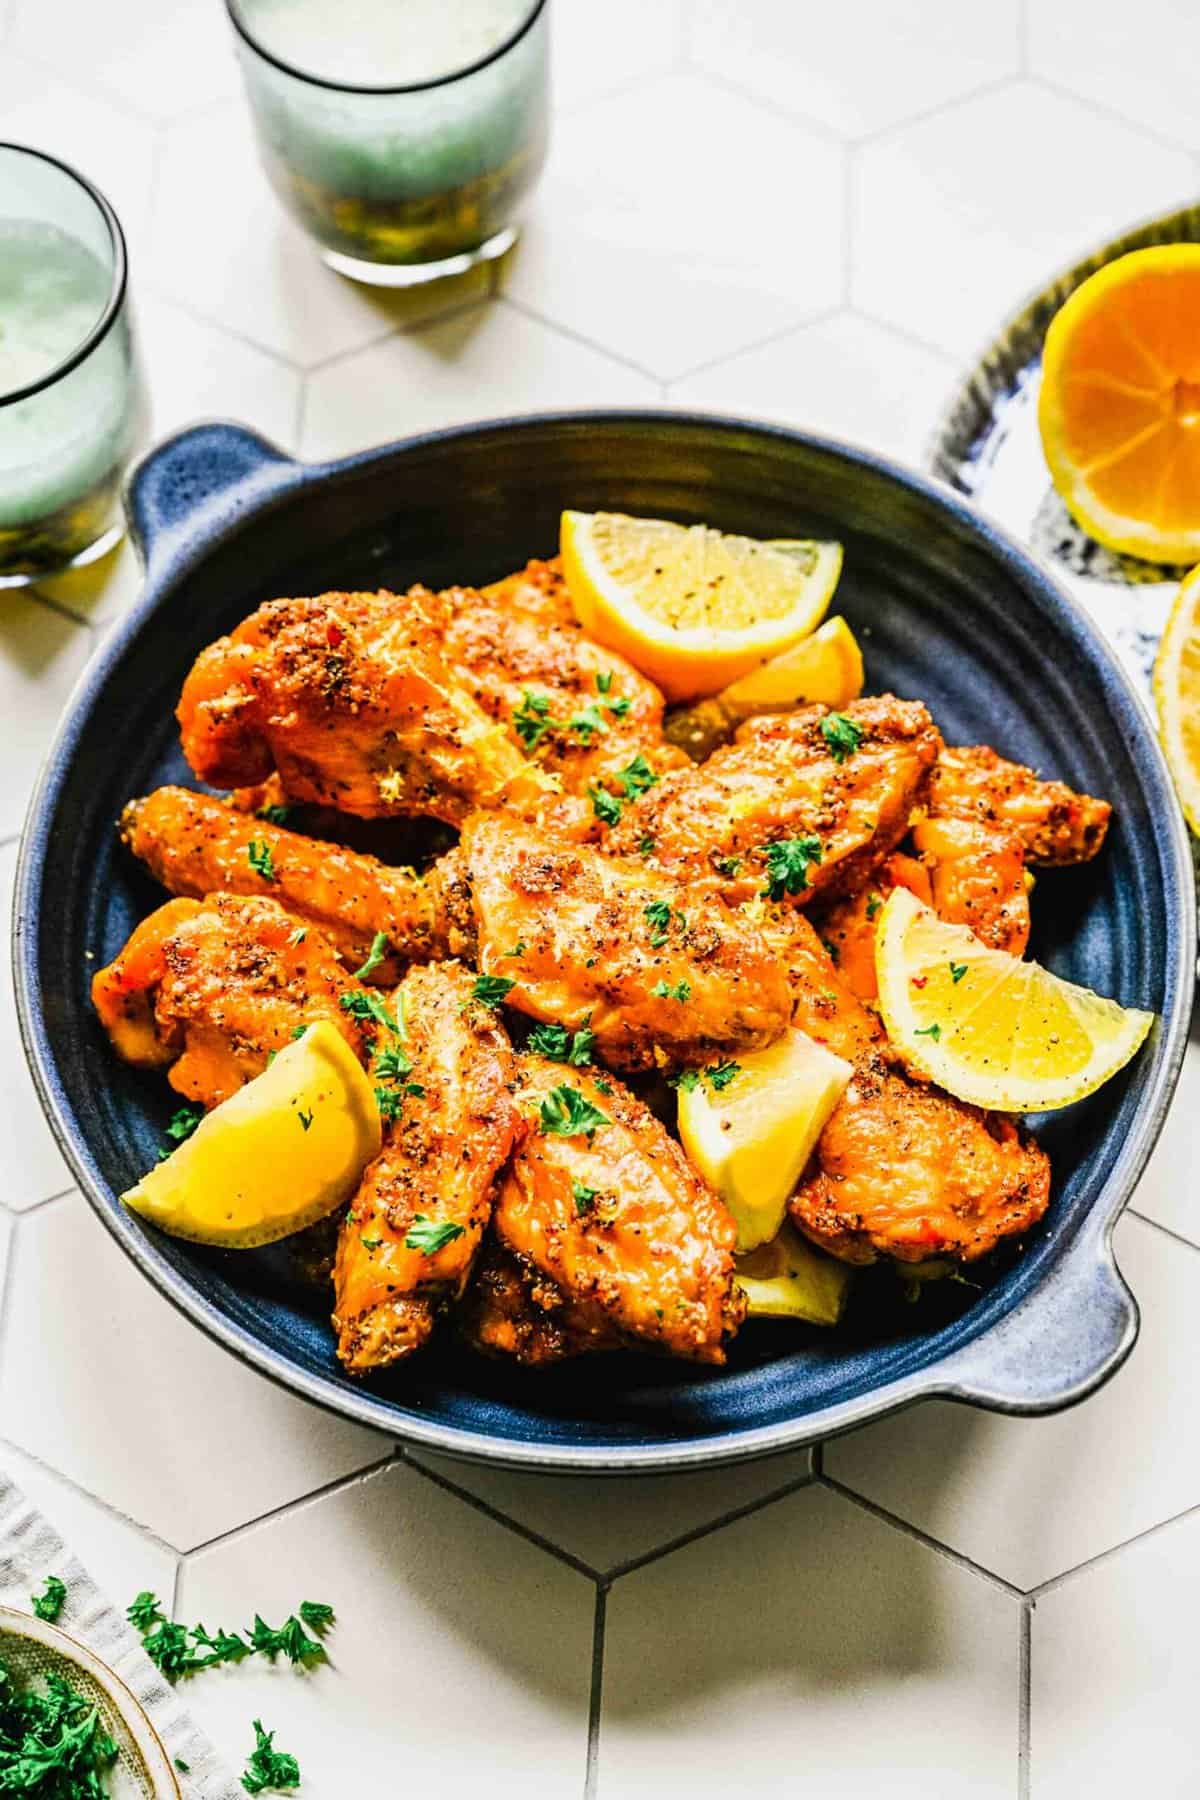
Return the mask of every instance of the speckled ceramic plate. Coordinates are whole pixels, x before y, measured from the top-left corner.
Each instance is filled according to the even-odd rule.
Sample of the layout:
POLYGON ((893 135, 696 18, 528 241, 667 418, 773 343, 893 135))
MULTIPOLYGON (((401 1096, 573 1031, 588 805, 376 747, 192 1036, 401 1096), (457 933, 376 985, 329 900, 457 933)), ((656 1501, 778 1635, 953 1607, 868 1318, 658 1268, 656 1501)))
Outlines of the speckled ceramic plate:
POLYGON ((1200 205, 1150 220, 1108 243, 1055 278, 1009 318, 955 390, 927 448, 929 470, 974 501, 1045 560, 1109 638, 1146 699, 1158 641, 1183 572, 1112 552, 1095 542, 1072 520, 1053 486, 1041 448, 1036 415, 1044 338, 1051 320, 1072 292, 1097 270, 1133 250, 1159 244, 1200 241, 1200 205))

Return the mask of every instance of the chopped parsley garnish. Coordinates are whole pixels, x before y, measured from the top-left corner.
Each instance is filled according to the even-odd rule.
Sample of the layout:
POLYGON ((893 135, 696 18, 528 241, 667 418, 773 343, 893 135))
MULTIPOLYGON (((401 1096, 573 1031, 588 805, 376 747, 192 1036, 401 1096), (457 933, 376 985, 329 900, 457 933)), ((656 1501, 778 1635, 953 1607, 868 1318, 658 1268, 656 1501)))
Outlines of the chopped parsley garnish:
POLYGON ((271 850, 268 844, 263 840, 255 838, 250 840, 247 846, 247 858, 251 869, 265 881, 274 882, 277 878, 271 850))
POLYGON ((601 1190, 588 1186, 577 1179, 572 1179, 572 1196, 574 1201, 576 1213, 582 1215, 586 1213, 595 1201, 601 1190))
POLYGON ((436 1221, 418 1213, 409 1227, 404 1240, 405 1247, 419 1252, 428 1257, 433 1255, 465 1233, 462 1225, 450 1220, 436 1221))
POLYGON ((566 729, 577 736, 585 747, 590 744, 594 736, 607 730, 609 724, 599 713, 597 702, 588 702, 583 709, 568 720, 566 729))
POLYGON ((551 700, 550 696, 525 689, 520 704, 513 712, 514 729, 527 749, 533 750, 551 730, 555 729, 555 722, 550 715, 551 700))
POLYGON ((534 1027, 527 1040, 527 1049, 550 1060, 567 1063, 572 1066, 583 1067, 591 1063, 595 1037, 586 1019, 584 1025, 572 1033, 560 1024, 544 1024, 534 1027))
POLYGON ((644 754, 640 752, 630 763, 616 773, 615 778, 621 786, 627 799, 633 799, 646 792, 660 781, 660 777, 649 765, 644 754))
POLYGON ((645 833, 639 841, 638 848, 638 853, 644 857, 648 857, 654 853, 656 846, 655 840, 653 836, 645 833))
POLYGON ((695 1069, 684 1069, 669 1077, 668 1078, 668 1085, 683 1092, 691 1092, 698 1086, 700 1079, 699 1071, 695 1069))
POLYGON ((734 1061, 725 1061, 708 1067, 704 1071, 704 1077, 715 1091, 723 1091, 741 1072, 741 1065, 734 1061))
POLYGON ((594 1084, 598 1090, 607 1096, 611 1096, 613 1091, 610 1083, 600 1075, 597 1074, 593 1076, 594 1084))
POLYGON ((743 857, 739 855, 716 858, 715 867, 719 873, 729 879, 735 878, 741 867, 743 857))
POLYGON ((335 1609, 327 1603, 302 1601, 298 1609, 299 1616, 304 1624, 314 1631, 323 1631, 336 1622, 335 1609))
POLYGON ((841 764, 859 748, 865 735, 863 728, 844 714, 830 713, 821 721, 820 732, 835 762, 841 764))
POLYGON ((294 1664, 306 1665, 326 1658, 323 1645, 305 1632, 304 1624, 320 1630, 333 1621, 333 1611, 322 1603, 302 1602, 300 1618, 292 1614, 278 1630, 270 1626, 257 1614, 249 1633, 228 1632, 221 1628, 211 1634, 202 1623, 191 1627, 166 1618, 153 1592, 141 1591, 128 1608, 126 1616, 142 1636, 144 1650, 168 1680, 222 1664, 237 1663, 256 1652, 273 1660, 282 1653, 294 1664), (306 1610, 315 1608, 320 1616, 309 1618, 306 1610))
POLYGON ((301 1024, 294 1027, 291 1034, 292 1041, 296 1041, 303 1037, 307 1029, 307 1024, 301 1024))
POLYGON ((597 692, 606 696, 611 690, 613 678, 612 670, 597 672, 595 680, 597 692))
POLYGON ((294 1614, 289 1616, 278 1630, 271 1627, 256 1613, 249 1636, 251 1648, 256 1652, 265 1656, 273 1662, 278 1655, 284 1654, 293 1665, 325 1660, 326 1653, 322 1644, 307 1635, 301 1622, 294 1614))
POLYGON ((393 1123, 402 1114, 404 1094, 400 1088, 375 1085, 374 1096, 382 1122, 393 1123))
POLYGON ((412 1066, 411 1058, 404 1049, 395 1046, 378 1053, 373 1068, 375 1074, 387 1081, 398 1081, 411 1072, 412 1066))
POLYGON ((524 940, 519 940, 511 949, 500 954, 500 959, 519 958, 523 957, 527 947, 524 940))
POLYGON ((657 948, 667 941, 672 911, 670 904, 662 900, 649 903, 643 910, 644 916, 651 927, 650 936, 651 946, 657 948))
POLYGON ((682 979, 673 986, 668 985, 664 980, 660 979, 650 991, 655 997, 674 999, 681 1002, 685 1002, 691 997, 691 985, 686 979, 682 979))
POLYGON ((314 1116, 312 1111, 299 1110, 297 1115, 303 1130, 306 1132, 311 1128, 314 1116))
POLYGON ((613 700, 606 702, 607 710, 615 717, 619 719, 624 717, 630 709, 632 702, 628 696, 621 696, 613 700))
POLYGON ((0 1665, 0 1786, 5 1794, 27 1795, 30 1800, 102 1800, 110 1792, 106 1776, 118 1754, 118 1746, 103 1728, 98 1707, 59 1673, 49 1673, 34 1686, 25 1686, 23 1674, 0 1665))
MULTIPOLYGON (((174 1112, 166 1128, 166 1136, 174 1144, 181 1143, 191 1136, 201 1122, 204 1116, 204 1109, 199 1106, 185 1105, 174 1112)), ((165 1145, 158 1151, 158 1160, 165 1160, 171 1153, 171 1145, 165 1145)))
POLYGON ((868 894, 866 904, 866 917, 868 921, 873 920, 884 904, 881 896, 872 891, 868 894))
POLYGON ((823 936, 820 940, 822 945, 830 959, 835 965, 839 962, 840 954, 839 946, 832 940, 823 936))
POLYGON ((796 838, 780 840, 766 846, 766 860, 767 886, 762 892, 764 896, 776 901, 781 900, 785 893, 795 895, 809 886, 808 872, 811 865, 821 861, 821 842, 815 835, 804 835, 796 838))
POLYGON ((609 1119, 576 1088, 564 1084, 556 1087, 542 1100, 540 1108, 540 1126, 543 1134, 569 1137, 583 1134, 590 1138, 599 1126, 610 1123, 609 1119))
POLYGON ((289 936, 288 941, 289 945, 295 947, 299 947, 305 942, 307 935, 307 928, 302 926, 292 931, 289 936))
POLYGON ((37 1618, 53 1623, 58 1619, 67 1596, 67 1586, 58 1576, 50 1575, 46 1579, 42 1593, 31 1597, 33 1613, 37 1618))
POLYGON ((488 1008, 495 1009, 499 1007, 515 984, 514 980, 503 977, 483 974, 476 977, 472 990, 472 998, 488 1008))
POLYGON ((954 984, 956 984, 964 977, 968 970, 968 965, 964 964, 957 964, 952 961, 949 965, 949 970, 954 984))
POLYGON ((369 1237, 360 1234, 360 1243, 370 1254, 382 1246, 383 1240, 378 1237, 369 1237))
POLYGON ((173 1758, 173 1765, 177 1771, 187 1774, 191 1772, 191 1765, 183 1759, 177 1756, 173 1758))
POLYGON ((339 999, 340 1008, 361 1023, 372 1020, 384 1028, 393 1036, 403 1036, 401 1024, 388 1012, 386 1004, 377 992, 349 992, 341 995, 339 999))
POLYGON ((278 804, 269 804, 259 809, 257 816, 275 827, 286 827, 292 815, 293 809, 290 805, 278 804))
POLYGON ((941 1035, 941 1028, 939 1023, 935 1022, 926 1028, 920 1028, 914 1029, 913 1035, 930 1037, 932 1041, 936 1042, 940 1041, 941 1035))
POLYGON ((254 1719, 253 1724, 255 1735, 255 1748, 249 1755, 246 1768, 241 1778, 241 1784, 248 1794, 257 1795, 268 1789, 294 1788, 299 1785, 301 1778, 298 1762, 292 1754, 274 1750, 275 1733, 266 1731, 260 1720, 254 1719))
POLYGON ((369 952, 364 962, 354 973, 353 979, 364 980, 376 970, 385 960, 389 952, 389 941, 386 933, 379 932, 374 935, 369 952))
POLYGON ((622 813, 622 801, 607 790, 590 783, 587 790, 592 803, 594 815, 600 822, 609 825, 614 825, 620 820, 622 813))

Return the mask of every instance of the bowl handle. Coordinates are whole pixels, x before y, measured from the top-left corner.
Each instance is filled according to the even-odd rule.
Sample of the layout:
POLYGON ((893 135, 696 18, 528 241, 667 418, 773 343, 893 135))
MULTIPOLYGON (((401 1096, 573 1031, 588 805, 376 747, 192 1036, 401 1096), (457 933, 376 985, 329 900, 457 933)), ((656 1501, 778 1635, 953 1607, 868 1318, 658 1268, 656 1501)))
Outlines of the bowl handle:
POLYGON ((1086 1397, 1117 1371, 1131 1350, 1140 1329, 1137 1302, 1116 1266, 1109 1242, 1102 1241, 1067 1255, 1046 1282, 1024 1300, 1009 1316, 953 1355, 937 1369, 937 1393, 992 1410, 1014 1413, 1037 1413, 1058 1410, 1086 1397))
POLYGON ((301 483, 305 469, 258 434, 230 422, 212 422, 189 427, 156 446, 134 466, 125 483, 124 506, 131 537, 147 575, 154 577, 185 551, 202 525, 207 536, 219 520, 231 520, 250 502, 301 483))

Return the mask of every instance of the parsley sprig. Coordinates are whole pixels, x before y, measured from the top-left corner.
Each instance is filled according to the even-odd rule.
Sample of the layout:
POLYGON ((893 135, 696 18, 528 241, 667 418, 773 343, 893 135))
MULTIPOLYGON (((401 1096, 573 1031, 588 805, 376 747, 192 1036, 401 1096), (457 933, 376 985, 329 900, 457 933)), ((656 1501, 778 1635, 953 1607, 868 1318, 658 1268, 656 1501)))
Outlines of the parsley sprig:
POLYGON ((171 1141, 161 1146, 158 1152, 158 1160, 163 1161, 172 1153, 172 1149, 192 1135, 204 1117, 204 1109, 198 1105, 184 1105, 174 1112, 166 1128, 166 1137, 171 1141))
POLYGON ((270 845, 264 840, 255 838, 247 843, 247 858, 250 868, 266 882, 276 882, 277 874, 270 845))
POLYGON ((107 1773, 118 1756, 118 1745, 103 1728, 98 1708, 58 1673, 47 1673, 35 1690, 0 1663, 0 1791, 39 1800, 105 1800, 109 1792, 107 1773))
POLYGON ((808 874, 810 866, 821 861, 821 841, 816 835, 804 835, 794 838, 779 840, 765 846, 767 885, 762 894, 776 902, 786 894, 796 895, 809 886, 808 874))
POLYGON ((483 974, 476 977, 472 990, 472 999, 493 1010, 499 1007, 516 984, 513 979, 493 975, 483 974))
POLYGON ((354 973, 354 978, 364 982, 385 960, 389 952, 389 940, 386 933, 379 932, 374 935, 368 955, 362 964, 354 973))
POLYGON ((405 1247, 419 1252, 428 1257, 434 1255, 447 1245, 464 1235, 465 1226, 450 1220, 436 1221, 419 1212, 410 1224, 404 1240, 405 1247))
POLYGON ((821 721, 820 732, 835 763, 840 765, 859 748, 865 735, 863 728, 843 713, 830 713, 821 721))
POLYGON ((48 1575, 42 1593, 31 1597, 32 1610, 35 1616, 47 1622, 54 1623, 60 1615, 67 1596, 67 1586, 58 1576, 48 1575))
POLYGON ((274 1731, 266 1732, 260 1719, 254 1719, 253 1724, 255 1735, 255 1747, 248 1757, 247 1766, 241 1778, 241 1785, 249 1795, 257 1795, 268 1789, 280 1790, 298 1786, 301 1779, 300 1768, 294 1755, 274 1749, 274 1731))
POLYGON ((582 1027, 572 1033, 560 1024, 541 1024, 530 1030, 526 1047, 532 1052, 553 1061, 563 1062, 571 1066, 582 1067, 591 1064, 595 1037, 590 1027, 590 1013, 582 1027))
POLYGON ((326 1653, 319 1637, 309 1635, 304 1626, 321 1633, 334 1621, 334 1610, 325 1603, 306 1601, 276 1629, 256 1614, 251 1627, 245 1632, 210 1631, 201 1623, 191 1626, 167 1618, 153 1592, 141 1591, 127 1609, 127 1617, 141 1635, 145 1652, 169 1681, 210 1667, 239 1662, 256 1653, 273 1661, 282 1653, 291 1663, 305 1666, 325 1659, 326 1653))
POLYGON ((598 1127, 611 1122, 608 1117, 592 1104, 580 1090, 567 1084, 562 1084, 551 1090, 541 1102, 539 1113, 540 1128, 544 1134, 568 1137, 584 1135, 590 1139, 598 1127))

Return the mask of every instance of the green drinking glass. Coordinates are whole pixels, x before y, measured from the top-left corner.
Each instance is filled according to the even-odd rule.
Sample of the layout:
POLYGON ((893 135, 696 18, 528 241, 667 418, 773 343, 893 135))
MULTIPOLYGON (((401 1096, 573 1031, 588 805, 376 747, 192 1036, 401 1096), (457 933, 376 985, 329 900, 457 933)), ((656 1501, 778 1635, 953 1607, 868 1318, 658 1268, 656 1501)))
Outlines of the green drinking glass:
POLYGON ((516 239, 520 210, 544 163, 548 120, 548 14, 546 0, 227 0, 260 152, 269 180, 284 205, 316 242, 325 261, 343 275, 377 286, 408 286, 450 275, 502 254, 516 239))
POLYGON ((121 538, 120 487, 125 468, 145 432, 146 412, 128 305, 126 246, 112 206, 83 176, 51 156, 14 143, 0 143, 0 588, 23 586, 97 559, 121 538))

